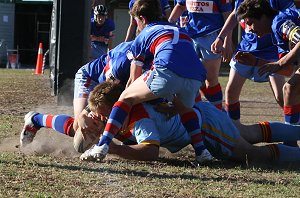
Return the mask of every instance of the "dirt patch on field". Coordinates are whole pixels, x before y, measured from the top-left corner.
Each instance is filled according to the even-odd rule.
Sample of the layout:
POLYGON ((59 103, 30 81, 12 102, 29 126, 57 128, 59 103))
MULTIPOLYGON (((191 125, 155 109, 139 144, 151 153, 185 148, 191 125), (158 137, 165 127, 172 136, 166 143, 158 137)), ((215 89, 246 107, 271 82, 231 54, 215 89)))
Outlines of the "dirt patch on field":
POLYGON ((24 123, 23 119, 25 114, 30 111, 34 111, 46 114, 65 114, 73 116, 73 106, 58 106, 56 102, 57 98, 51 95, 51 90, 49 78, 47 74, 43 75, 34 75, 32 70, 11 70, 3 69, 0 74, 1 84, 0 98, 1 110, 0 108, 1 119, 7 120, 7 127, 6 125, 1 128, 1 133, 7 134, 0 141, 0 152, 22 152, 26 154, 37 154, 39 155, 46 154, 76 156, 78 155, 73 148, 72 138, 66 136, 55 132, 54 130, 48 129, 43 129, 39 130, 33 143, 21 149, 19 146, 19 135, 24 123))

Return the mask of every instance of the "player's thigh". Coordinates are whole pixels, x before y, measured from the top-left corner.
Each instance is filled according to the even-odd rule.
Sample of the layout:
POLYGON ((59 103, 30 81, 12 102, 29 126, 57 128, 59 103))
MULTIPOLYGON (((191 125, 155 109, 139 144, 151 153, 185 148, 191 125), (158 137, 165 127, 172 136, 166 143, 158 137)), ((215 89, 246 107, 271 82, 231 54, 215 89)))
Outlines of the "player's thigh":
POLYGON ((157 96, 153 94, 145 82, 143 78, 145 77, 143 76, 141 76, 135 80, 129 87, 124 90, 119 99, 121 101, 125 102, 131 106, 136 104, 158 98, 157 96))

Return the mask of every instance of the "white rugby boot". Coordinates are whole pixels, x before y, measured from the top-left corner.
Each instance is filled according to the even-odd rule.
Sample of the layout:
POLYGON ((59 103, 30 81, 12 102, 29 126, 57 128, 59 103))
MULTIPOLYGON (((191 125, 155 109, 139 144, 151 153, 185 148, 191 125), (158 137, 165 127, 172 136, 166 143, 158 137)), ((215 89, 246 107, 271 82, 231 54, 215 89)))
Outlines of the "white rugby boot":
POLYGON ((21 146, 25 146, 33 141, 34 137, 35 137, 36 133, 39 129, 40 128, 35 127, 32 121, 33 116, 37 115, 39 113, 32 111, 31 111, 27 113, 24 118, 25 123, 22 131, 20 135, 20 144, 21 146))
POLYGON ((207 149, 204 149, 202 153, 201 154, 201 155, 196 156, 196 162, 200 164, 202 164, 212 161, 214 158, 207 149))
POLYGON ((102 161, 106 156, 108 152, 109 148, 110 147, 106 144, 104 144, 100 146, 95 145, 89 149, 84 152, 80 157, 81 160, 86 161, 102 161))

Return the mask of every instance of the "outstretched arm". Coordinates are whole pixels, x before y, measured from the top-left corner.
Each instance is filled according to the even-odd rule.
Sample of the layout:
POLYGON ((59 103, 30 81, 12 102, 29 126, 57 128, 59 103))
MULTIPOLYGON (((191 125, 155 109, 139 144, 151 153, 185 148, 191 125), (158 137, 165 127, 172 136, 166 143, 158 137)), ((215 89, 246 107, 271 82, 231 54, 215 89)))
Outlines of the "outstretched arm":
POLYGON ((293 70, 294 66, 299 64, 298 61, 299 61, 300 51, 300 42, 298 42, 293 49, 279 60, 278 61, 269 63, 262 66, 259 70, 259 74, 263 75, 265 73, 272 73, 276 72, 283 75, 290 76, 293 72, 293 70))
POLYGON ((157 159, 159 155, 159 148, 157 145, 151 144, 147 144, 127 145, 118 145, 112 142, 110 146, 109 151, 110 154, 114 154, 125 159, 135 160, 144 161, 152 161, 157 159))

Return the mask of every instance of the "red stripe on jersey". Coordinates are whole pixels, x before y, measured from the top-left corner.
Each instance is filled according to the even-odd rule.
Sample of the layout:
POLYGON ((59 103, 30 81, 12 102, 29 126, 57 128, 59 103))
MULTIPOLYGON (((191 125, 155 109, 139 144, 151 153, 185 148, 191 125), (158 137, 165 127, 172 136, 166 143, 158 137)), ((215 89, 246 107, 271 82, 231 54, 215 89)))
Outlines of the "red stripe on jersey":
POLYGON ((140 120, 144 118, 149 118, 149 116, 148 112, 147 112, 142 104, 138 104, 134 106, 133 106, 131 111, 129 115, 129 122, 128 127, 131 128, 133 127, 133 125, 135 122, 140 120))
POLYGON ((91 78, 88 77, 84 85, 84 86, 88 88, 90 86, 91 82, 91 78))
POLYGON ((109 64, 110 59, 107 55, 108 58, 106 59, 108 60, 103 70, 104 74, 110 69, 110 65, 109 64))
POLYGON ((246 25, 244 21, 245 20, 241 20, 239 24, 240 24, 241 28, 245 30, 246 26, 246 25))
POLYGON ((288 53, 284 52, 279 54, 278 55, 279 59, 280 59, 288 53))
POLYGON ((216 3, 213 3, 213 12, 215 13, 219 13, 219 9, 216 3))
POLYGON ((230 145, 223 141, 217 137, 212 135, 213 134, 206 133, 205 131, 201 131, 203 135, 207 136, 209 138, 214 140, 218 142, 229 149, 229 150, 233 150, 233 146, 230 145))
POLYGON ((52 115, 47 115, 46 120, 46 127, 48 128, 52 128, 52 121, 54 116, 52 115))
MULTIPOLYGON (((160 45, 162 43, 166 41, 174 39, 173 38, 174 34, 170 33, 168 33, 163 35, 162 35, 155 39, 152 43, 150 47, 150 51, 153 55, 155 52, 156 47, 160 45)), ((180 34, 179 37, 179 39, 182 39, 187 40, 191 42, 192 42, 192 40, 188 35, 184 34, 180 34)))
POLYGON ((227 4, 232 2, 229 0, 221 0, 221 4, 227 4))

